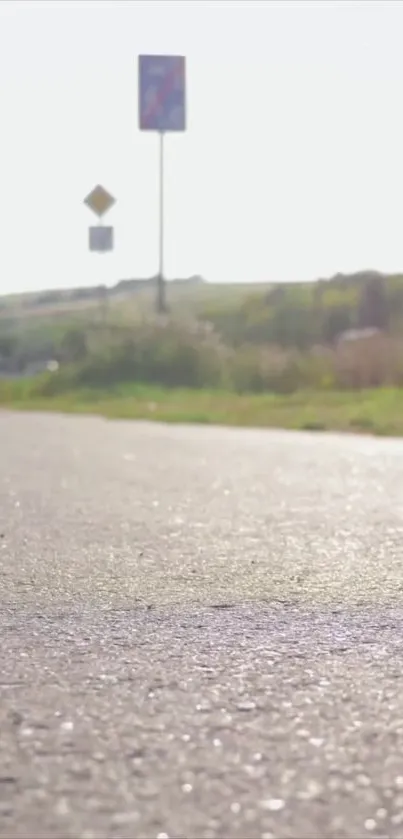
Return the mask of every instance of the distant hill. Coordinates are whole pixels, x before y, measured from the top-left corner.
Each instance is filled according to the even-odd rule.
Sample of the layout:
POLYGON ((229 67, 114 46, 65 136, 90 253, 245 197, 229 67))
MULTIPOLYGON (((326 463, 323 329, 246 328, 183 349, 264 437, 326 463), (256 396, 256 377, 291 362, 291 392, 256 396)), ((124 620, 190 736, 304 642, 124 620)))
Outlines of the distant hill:
MULTIPOLYGON (((148 278, 133 278, 123 279, 111 286, 74 287, 65 289, 50 289, 0 296, 0 317, 37 315, 50 314, 62 314, 81 312, 101 306, 119 307, 124 303, 127 313, 135 311, 142 313, 152 311, 155 302, 157 276, 148 278)), ((209 283, 199 275, 193 275, 187 278, 175 278, 167 281, 167 293, 172 309, 192 309, 201 302, 218 297, 238 299, 256 288, 261 290, 272 286, 261 284, 221 284, 209 283)))
MULTIPOLYGON (((171 314, 176 317, 186 316, 209 323, 227 344, 273 344, 304 349, 317 345, 329 345, 336 341, 340 335, 349 331, 372 328, 393 334, 400 334, 403 329, 403 274, 386 275, 371 269, 347 275, 340 273, 331 278, 305 283, 251 284, 212 284, 197 275, 188 278, 169 281, 167 291, 171 314)), ((121 279, 111 287, 102 286, 40 291, 36 293, 0 297, 0 325, 32 317, 43 322, 49 318, 98 321, 107 317, 110 322, 132 323, 137 316, 151 315, 154 311, 156 278, 121 279)))

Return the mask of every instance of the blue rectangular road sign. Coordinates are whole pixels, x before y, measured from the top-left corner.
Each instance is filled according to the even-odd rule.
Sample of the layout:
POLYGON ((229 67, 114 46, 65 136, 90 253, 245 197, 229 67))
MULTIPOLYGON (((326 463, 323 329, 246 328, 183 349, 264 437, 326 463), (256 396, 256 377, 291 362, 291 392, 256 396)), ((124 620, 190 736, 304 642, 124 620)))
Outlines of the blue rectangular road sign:
POLYGON ((139 122, 140 130, 163 132, 171 132, 186 131, 186 99, 185 58, 181 56, 166 56, 140 55, 139 60, 139 122))

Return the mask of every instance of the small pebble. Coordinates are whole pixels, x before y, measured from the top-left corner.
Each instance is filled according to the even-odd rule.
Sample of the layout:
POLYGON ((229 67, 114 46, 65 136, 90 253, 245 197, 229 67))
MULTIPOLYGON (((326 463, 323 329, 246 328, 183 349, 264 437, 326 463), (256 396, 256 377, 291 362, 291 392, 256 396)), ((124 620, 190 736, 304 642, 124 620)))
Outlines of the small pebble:
POLYGON ((134 822, 138 821, 139 817, 139 813, 136 811, 131 811, 127 812, 123 812, 114 814, 111 821, 112 824, 117 827, 131 824, 134 822))
POLYGON ((66 798, 61 798, 56 804, 55 808, 55 812, 60 816, 66 816, 69 812, 69 806, 67 801, 66 798))
POLYGON ((236 706, 239 711, 243 711, 247 712, 256 709, 256 703, 252 701, 246 701, 240 702, 236 706))
POLYGON ((285 805, 285 801, 282 799, 267 799, 269 800, 261 801, 261 805, 264 809, 272 811, 279 811, 283 809, 285 805))
POLYGON ((324 742, 324 739, 322 738, 310 738, 309 742, 310 742, 311 745, 318 748, 322 746, 324 742))

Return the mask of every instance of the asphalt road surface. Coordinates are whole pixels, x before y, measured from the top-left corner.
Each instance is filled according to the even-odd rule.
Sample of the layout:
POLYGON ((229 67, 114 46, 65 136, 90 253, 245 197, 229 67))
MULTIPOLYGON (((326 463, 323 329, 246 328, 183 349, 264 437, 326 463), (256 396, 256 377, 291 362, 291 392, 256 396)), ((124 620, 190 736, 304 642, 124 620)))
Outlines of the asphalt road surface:
POLYGON ((0 839, 198 839, 301 839, 305 837, 403 837, 403 441, 111 422, 91 418, 1 413, 0 423, 0 839))

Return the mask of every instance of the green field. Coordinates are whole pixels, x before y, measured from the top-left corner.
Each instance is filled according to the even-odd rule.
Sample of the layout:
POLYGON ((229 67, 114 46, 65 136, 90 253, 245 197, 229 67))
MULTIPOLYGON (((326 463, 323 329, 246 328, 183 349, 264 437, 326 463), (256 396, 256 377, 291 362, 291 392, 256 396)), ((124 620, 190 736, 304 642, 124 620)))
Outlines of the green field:
POLYGON ((0 381, 0 407, 25 410, 83 413, 90 413, 108 418, 139 419, 176 423, 218 424, 230 426, 265 427, 319 431, 333 431, 354 432, 378 435, 403 436, 403 389, 377 389, 358 392, 303 392, 285 396, 273 394, 245 395, 219 391, 176 389, 132 385, 118 386, 108 389, 82 389, 51 397, 35 395, 35 383, 28 380, 0 381))

